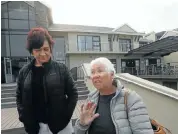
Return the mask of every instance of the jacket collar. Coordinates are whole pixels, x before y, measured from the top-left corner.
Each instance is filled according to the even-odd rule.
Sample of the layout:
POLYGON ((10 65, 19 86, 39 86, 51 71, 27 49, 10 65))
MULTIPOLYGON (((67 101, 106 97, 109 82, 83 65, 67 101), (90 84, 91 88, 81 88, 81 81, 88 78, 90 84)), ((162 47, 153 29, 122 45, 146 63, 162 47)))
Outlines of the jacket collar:
MULTIPOLYGON (((99 98, 99 92, 96 88, 96 91, 91 92, 88 96, 91 101, 95 103, 97 103, 99 98)), ((120 93, 122 89, 120 85, 116 90, 116 93, 114 97, 112 98, 117 98, 115 97, 119 96, 120 93)))
MULTIPOLYGON (((42 65, 44 68, 45 69, 49 68, 49 66, 50 66, 52 62, 51 57, 50 60, 47 62, 42 64, 42 65)), ((35 63, 36 59, 34 57, 31 62, 29 64, 29 68, 30 68, 34 67, 32 66, 35 65, 35 63)))

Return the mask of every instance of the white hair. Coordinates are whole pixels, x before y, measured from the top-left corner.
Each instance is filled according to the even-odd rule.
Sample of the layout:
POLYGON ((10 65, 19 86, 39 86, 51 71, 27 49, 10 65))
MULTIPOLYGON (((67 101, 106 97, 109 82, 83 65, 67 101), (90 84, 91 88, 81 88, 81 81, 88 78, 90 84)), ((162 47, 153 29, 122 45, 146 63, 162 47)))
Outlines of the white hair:
POLYGON ((115 71, 116 73, 114 66, 109 59, 108 59, 104 57, 99 57, 101 58, 97 58, 91 61, 90 66, 91 67, 95 64, 101 64, 105 66, 106 70, 106 71, 111 72, 113 72, 115 76, 115 71))
MULTIPOLYGON (((104 57, 99 57, 101 58, 97 58, 91 61, 90 66, 91 67, 95 64, 101 64, 105 66, 106 70, 106 71, 111 72, 114 74, 114 78, 115 78, 115 74, 116 72, 113 64, 112 64, 110 60, 104 57)), ((124 88, 124 87, 118 79, 115 79, 116 83, 115 83, 117 87, 120 87, 121 89, 124 88)))

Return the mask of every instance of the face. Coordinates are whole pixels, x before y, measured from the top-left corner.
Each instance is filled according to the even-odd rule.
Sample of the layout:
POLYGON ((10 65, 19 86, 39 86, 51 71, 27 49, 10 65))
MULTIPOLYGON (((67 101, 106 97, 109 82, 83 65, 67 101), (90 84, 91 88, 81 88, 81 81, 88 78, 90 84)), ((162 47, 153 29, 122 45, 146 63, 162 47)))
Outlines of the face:
POLYGON ((99 90, 105 89, 110 86, 112 85, 113 75, 114 74, 107 71, 105 66, 102 64, 94 64, 91 68, 91 79, 93 83, 93 84, 95 87, 96 88, 99 90))
POLYGON ((32 53, 35 58, 37 62, 42 64, 43 63, 48 62, 51 57, 51 52, 50 47, 48 41, 44 41, 44 43, 42 47, 38 49, 34 49, 33 48, 32 53))

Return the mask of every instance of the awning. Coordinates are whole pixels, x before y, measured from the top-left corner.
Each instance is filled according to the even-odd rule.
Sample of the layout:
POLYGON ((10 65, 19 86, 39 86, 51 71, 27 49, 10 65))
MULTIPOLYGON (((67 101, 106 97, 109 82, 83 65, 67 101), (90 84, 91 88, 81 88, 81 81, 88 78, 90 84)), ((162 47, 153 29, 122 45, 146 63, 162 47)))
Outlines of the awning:
POLYGON ((171 36, 164 38, 151 43, 140 47, 132 50, 128 52, 125 56, 138 55, 140 55, 144 57, 147 56, 162 56, 160 57, 165 56, 170 54, 170 53, 178 51, 178 36, 171 36))

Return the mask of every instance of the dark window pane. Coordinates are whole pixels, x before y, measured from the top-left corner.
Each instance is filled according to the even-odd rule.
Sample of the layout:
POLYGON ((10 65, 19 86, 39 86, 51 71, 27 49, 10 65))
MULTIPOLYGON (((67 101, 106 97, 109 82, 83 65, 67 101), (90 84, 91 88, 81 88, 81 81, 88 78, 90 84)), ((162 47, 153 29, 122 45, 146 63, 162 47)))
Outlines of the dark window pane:
POLYGON ((30 23, 30 29, 36 27, 36 21, 29 21, 30 23))
POLYGON ((100 43, 98 42, 93 42, 93 50, 96 51, 100 51, 100 43))
POLYGON ((100 47, 98 46, 93 46, 93 51, 100 51, 100 47))
POLYGON ((12 1, 14 2, 9 2, 8 5, 9 14, 9 18, 20 19, 28 19, 28 6, 25 2, 21 1, 12 1))
POLYGON ((98 36, 94 36, 93 39, 93 41, 99 41, 100 39, 100 37, 98 36))
POLYGON ((93 46, 98 46, 99 47, 100 46, 100 42, 93 42, 93 46))
POLYGON ((1 18, 8 18, 7 5, 8 4, 2 4, 1 7, 1 18))
POLYGON ((29 29, 28 25, 28 21, 24 20, 9 20, 9 28, 12 29, 29 29))
POLYGON ((1 35, 1 56, 10 56, 9 42, 9 35, 3 35, 5 34, 1 35))
POLYGON ((1 34, 9 34, 9 32, 7 31, 1 31, 1 34))
POLYGON ((11 52, 11 56, 29 56, 29 53, 26 49, 26 41, 27 35, 10 35, 10 40, 11 52))
POLYGON ((10 34, 13 35, 13 34, 18 35, 27 35, 29 31, 27 32, 15 31, 10 31, 10 34))
POLYGON ((60 61, 65 61, 65 41, 64 37, 59 37, 57 38, 53 38, 55 42, 55 44, 53 48, 53 56, 55 60, 60 61))
POLYGON ((8 29, 8 19, 1 19, 1 28, 4 29, 8 29))
POLYGON ((86 36, 86 50, 88 51, 92 51, 92 36, 86 36))
POLYGON ((29 19, 31 20, 35 20, 35 9, 33 7, 29 6, 29 19))

